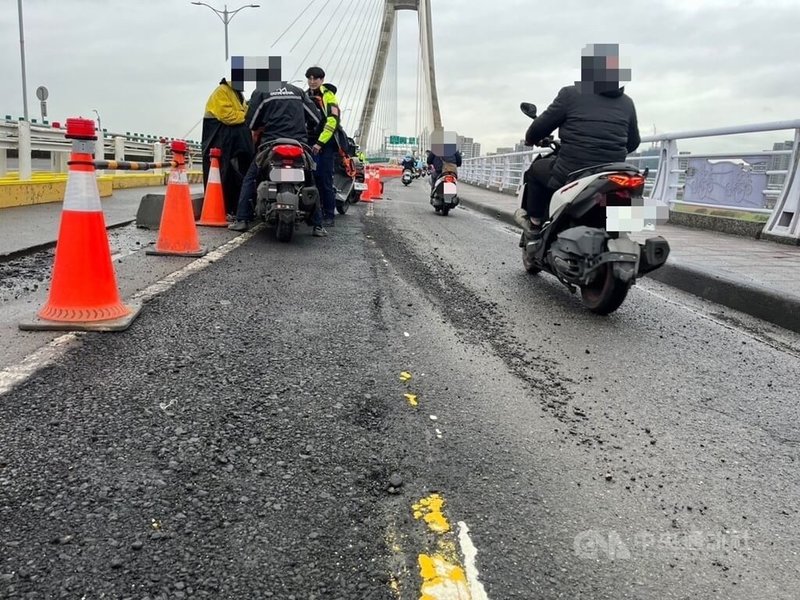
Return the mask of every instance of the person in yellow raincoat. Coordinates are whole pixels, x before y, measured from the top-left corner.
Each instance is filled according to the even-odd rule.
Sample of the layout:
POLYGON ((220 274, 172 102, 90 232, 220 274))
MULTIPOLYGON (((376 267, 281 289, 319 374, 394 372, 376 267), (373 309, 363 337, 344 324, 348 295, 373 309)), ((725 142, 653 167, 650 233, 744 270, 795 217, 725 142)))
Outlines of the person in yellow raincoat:
POLYGON ((224 77, 208 99, 205 109, 202 134, 203 182, 204 190, 207 183, 210 166, 210 149, 216 147, 222 151, 222 157, 220 161, 220 174, 225 202, 226 212, 231 217, 235 215, 243 179, 253 159, 254 149, 251 133, 245 122, 246 104, 241 90, 236 89, 224 77))

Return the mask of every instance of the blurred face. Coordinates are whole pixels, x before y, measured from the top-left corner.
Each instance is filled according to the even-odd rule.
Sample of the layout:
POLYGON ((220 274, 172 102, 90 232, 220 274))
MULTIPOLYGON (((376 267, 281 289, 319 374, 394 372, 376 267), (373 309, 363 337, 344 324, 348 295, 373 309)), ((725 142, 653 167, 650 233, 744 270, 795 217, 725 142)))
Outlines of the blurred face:
POLYGON ((315 91, 319 89, 322 84, 323 84, 324 80, 323 78, 319 78, 312 76, 307 78, 308 85, 310 89, 315 91))

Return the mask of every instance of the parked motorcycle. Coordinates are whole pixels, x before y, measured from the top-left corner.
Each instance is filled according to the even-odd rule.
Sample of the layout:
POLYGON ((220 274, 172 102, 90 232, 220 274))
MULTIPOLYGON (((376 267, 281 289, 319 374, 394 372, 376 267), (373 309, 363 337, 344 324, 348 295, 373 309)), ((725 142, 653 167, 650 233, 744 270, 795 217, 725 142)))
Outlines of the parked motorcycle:
POLYGON ((297 226, 302 222, 309 222, 320 202, 318 188, 314 185, 313 170, 314 161, 308 148, 295 140, 283 138, 276 140, 260 151, 256 158, 259 169, 255 214, 269 225, 276 225, 276 238, 282 242, 290 242, 297 226))
POLYGON ((336 205, 337 211, 341 214, 346 214, 350 205, 356 203, 360 198, 360 194, 353 193, 357 181, 359 160, 355 157, 349 156, 342 152, 337 155, 334 165, 334 185, 336 197, 336 205))
POLYGON ((367 190, 367 186, 365 178, 365 166, 359 159, 354 158, 355 175, 353 179, 353 184, 347 198, 349 204, 352 205, 358 203, 361 199, 362 193, 367 190))
POLYGON ((450 210, 459 204, 459 199, 457 193, 457 174, 456 167, 450 163, 444 163, 444 167, 442 172, 437 179, 431 192, 430 202, 433 206, 436 213, 440 213, 444 216, 448 215, 450 210))
MULTIPOLYGON (((631 212, 630 207, 643 206, 642 196, 647 172, 641 173, 637 167, 626 163, 608 163, 581 169, 570 174, 564 186, 552 193, 551 216, 538 235, 530 234, 528 218, 517 215, 518 223, 524 228, 520 243, 524 268, 532 274, 544 271, 551 273, 574 293, 579 287, 584 305, 594 313, 606 315, 617 309, 623 302, 637 277, 661 267, 666 261, 670 251, 667 241, 661 236, 649 237, 643 245, 629 239, 628 232, 644 230, 644 219, 639 227, 629 218, 625 231, 616 231, 631 212)), ((552 153, 539 155, 536 160, 558 154, 560 146, 557 141, 547 139, 552 153)), ((536 106, 522 102, 521 111, 532 119, 536 118, 536 106)), ((521 203, 525 192, 525 183, 520 186, 519 197, 521 203)))

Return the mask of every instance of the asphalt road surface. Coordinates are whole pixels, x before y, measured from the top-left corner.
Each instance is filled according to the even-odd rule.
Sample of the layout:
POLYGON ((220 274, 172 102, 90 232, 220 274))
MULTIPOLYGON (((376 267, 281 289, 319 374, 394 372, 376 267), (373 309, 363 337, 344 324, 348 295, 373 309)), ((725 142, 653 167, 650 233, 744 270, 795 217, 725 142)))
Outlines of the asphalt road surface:
MULTIPOLYGON (((642 280, 619 311, 606 318, 594 316, 554 278, 524 273, 514 230, 463 208, 441 218, 429 207, 423 181, 406 188, 390 182, 384 200, 352 208, 322 240, 301 229, 291 245, 279 244, 268 229, 234 240, 227 230, 202 234, 220 253, 148 301, 132 327, 124 333, 82 335, 61 342, 39 369, 0 397, 0 598, 420 598, 454 598, 469 580, 473 598, 722 599, 798 598, 800 576, 797 376, 800 371, 800 337, 642 280)), ((12 318, 41 301, 48 260, 43 255, 5 266, 17 278, 0 299, 5 374, 55 335, 15 333, 12 318)), ((130 232, 121 236, 115 264, 125 298, 192 260, 143 256, 155 234, 130 232)))

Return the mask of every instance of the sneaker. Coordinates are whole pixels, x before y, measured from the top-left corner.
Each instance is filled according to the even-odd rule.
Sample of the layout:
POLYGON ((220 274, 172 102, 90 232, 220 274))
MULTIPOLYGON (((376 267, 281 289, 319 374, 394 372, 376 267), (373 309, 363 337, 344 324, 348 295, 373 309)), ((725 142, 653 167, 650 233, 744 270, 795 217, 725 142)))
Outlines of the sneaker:
POLYGON ((320 226, 315 226, 312 232, 312 236, 317 237, 325 237, 329 234, 328 233, 324 227, 320 226))
POLYGON ((247 221, 237 220, 227 226, 229 230, 240 232, 244 232, 248 230, 249 226, 247 221))
POLYGON ((233 213, 227 213, 226 218, 227 222, 232 223, 236 221, 236 215, 233 213))

